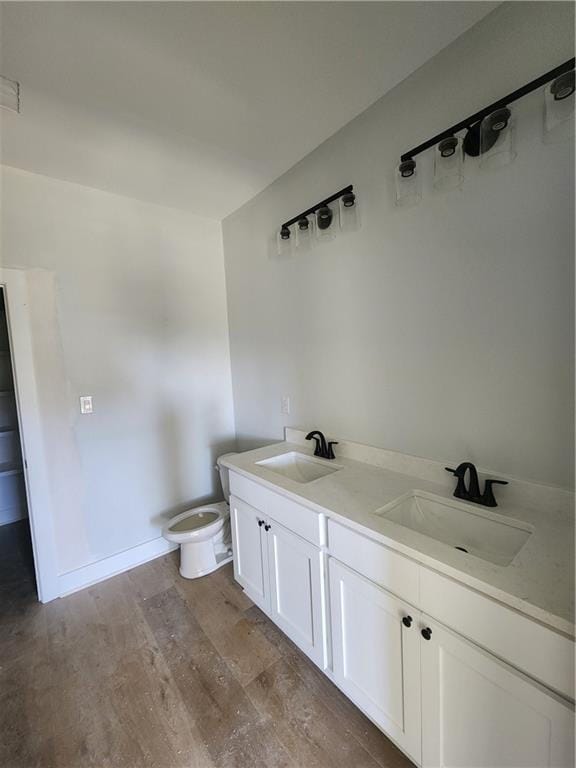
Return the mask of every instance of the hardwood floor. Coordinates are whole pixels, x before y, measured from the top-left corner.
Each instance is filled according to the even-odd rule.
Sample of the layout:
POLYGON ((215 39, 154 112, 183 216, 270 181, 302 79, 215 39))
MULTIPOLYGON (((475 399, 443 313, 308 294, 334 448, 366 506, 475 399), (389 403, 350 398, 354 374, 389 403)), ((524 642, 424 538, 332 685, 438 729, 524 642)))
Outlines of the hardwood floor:
POLYGON ((0 590, 0 765, 4 768, 265 768, 413 768, 411 764, 250 601, 234 581, 230 565, 200 580, 186 581, 177 574, 177 554, 173 553, 88 589, 42 607, 24 587, 0 590))

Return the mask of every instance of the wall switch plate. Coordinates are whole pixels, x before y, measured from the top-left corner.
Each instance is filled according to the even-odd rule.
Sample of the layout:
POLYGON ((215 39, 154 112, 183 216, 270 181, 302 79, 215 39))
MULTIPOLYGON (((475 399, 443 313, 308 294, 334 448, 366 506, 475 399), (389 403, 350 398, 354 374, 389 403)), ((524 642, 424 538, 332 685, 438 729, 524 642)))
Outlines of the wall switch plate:
POLYGON ((284 415, 290 415, 290 396, 286 395, 284 395, 281 399, 281 413, 284 415))
POLYGON ((80 408, 81 414, 93 414, 93 407, 92 396, 80 396, 80 408))

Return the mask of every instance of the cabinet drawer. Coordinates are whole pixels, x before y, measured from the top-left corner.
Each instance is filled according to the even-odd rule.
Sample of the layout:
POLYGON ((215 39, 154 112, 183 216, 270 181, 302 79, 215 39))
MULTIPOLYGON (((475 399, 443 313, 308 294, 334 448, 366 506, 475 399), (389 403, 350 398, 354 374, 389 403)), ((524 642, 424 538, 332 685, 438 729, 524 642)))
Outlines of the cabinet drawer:
POLYGON ((317 546, 321 545, 321 516, 317 513, 296 503, 291 500, 252 481, 236 473, 230 472, 230 489, 232 494, 249 504, 298 535, 317 546))
POLYGON ((423 611, 524 672, 565 696, 574 699, 574 643, 569 639, 467 587, 463 586, 448 578, 422 567, 420 581, 420 606, 423 611))
POLYGON ((386 547, 330 519, 328 525, 328 547, 331 555, 367 578, 396 595, 417 606, 419 593, 418 583, 419 579, 418 573, 419 565, 386 547))

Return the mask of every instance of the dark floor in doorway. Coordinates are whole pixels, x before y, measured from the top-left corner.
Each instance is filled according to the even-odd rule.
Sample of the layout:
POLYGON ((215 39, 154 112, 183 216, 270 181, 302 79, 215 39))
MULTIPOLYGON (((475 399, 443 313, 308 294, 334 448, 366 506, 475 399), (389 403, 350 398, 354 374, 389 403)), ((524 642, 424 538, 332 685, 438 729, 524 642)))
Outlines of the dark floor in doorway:
POLYGON ((37 601, 33 556, 29 525, 28 520, 22 520, 17 522, 0 526, 0 616, 4 616, 29 604, 37 601))

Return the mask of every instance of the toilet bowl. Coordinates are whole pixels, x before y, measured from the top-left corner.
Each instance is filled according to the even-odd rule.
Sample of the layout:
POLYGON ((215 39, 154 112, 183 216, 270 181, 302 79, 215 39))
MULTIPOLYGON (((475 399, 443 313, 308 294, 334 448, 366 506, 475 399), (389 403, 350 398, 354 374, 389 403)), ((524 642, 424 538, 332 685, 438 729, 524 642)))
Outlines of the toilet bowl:
POLYGON ((229 495, 228 470, 221 465, 221 459, 234 454, 226 454, 218 458, 216 468, 219 474, 226 501, 196 507, 185 511, 169 520, 163 529, 162 534, 166 540, 180 545, 180 574, 185 578, 197 578, 212 572, 231 561, 232 556, 229 507, 228 501, 229 495))

